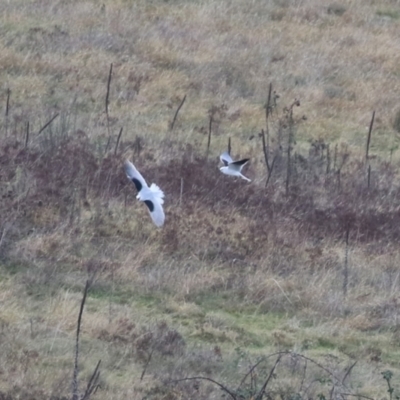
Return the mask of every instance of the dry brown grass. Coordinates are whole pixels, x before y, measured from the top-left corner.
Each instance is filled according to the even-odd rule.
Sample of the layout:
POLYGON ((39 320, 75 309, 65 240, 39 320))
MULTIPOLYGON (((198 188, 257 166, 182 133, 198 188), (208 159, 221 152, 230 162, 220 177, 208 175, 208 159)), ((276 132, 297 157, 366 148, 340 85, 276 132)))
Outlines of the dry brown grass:
POLYGON ((1 26, 0 50, 1 104, 6 104, 7 88, 11 89, 9 114, 0 118, 0 337, 1 343, 0 398, 60 399, 70 397, 76 322, 83 285, 88 276, 95 276, 83 316, 80 368, 81 388, 101 358, 101 382, 96 399, 221 399, 221 390, 207 381, 170 383, 184 377, 200 375, 215 379, 245 398, 251 398, 269 374, 275 359, 267 359, 243 385, 238 384, 258 358, 279 350, 300 353, 320 362, 332 375, 298 356, 284 354, 268 387, 270 397, 288 399, 360 393, 375 398, 385 396, 387 388, 380 372, 388 368, 399 375, 399 242, 400 232, 397 118, 400 71, 398 0, 332 2, 277 0, 269 2, 153 1, 55 2, 41 0, 0 2, 1 26), (166 194, 166 226, 156 231, 120 167, 125 157, 132 158, 147 180, 157 182, 166 194), (219 152, 225 149, 230 136, 234 155, 252 157, 247 171, 254 183, 231 180, 217 171, 219 152), (264 188, 267 173, 258 133, 265 128, 265 105, 270 81, 280 96, 270 118, 270 156, 278 154, 269 186, 264 188), (370 150, 371 177, 368 188, 365 143, 372 110, 377 111, 370 150), (113 63, 108 122, 104 111, 109 64, 113 63), (290 185, 286 188, 288 134, 293 131, 290 185), (343 291, 347 228, 349 232, 347 296, 343 291), (206 154, 210 110, 214 110, 210 155, 206 154), (293 126, 285 110, 297 97, 301 105, 294 108, 293 126), (171 133, 169 126, 183 96, 187 96, 171 133), (358 361, 344 385, 333 376, 343 377, 354 360, 358 361), (59 116, 38 136, 37 131, 58 112, 59 116), (118 150, 114 153, 119 128, 124 128, 118 150), (29 143, 25 149, 27 121, 30 125, 29 143))

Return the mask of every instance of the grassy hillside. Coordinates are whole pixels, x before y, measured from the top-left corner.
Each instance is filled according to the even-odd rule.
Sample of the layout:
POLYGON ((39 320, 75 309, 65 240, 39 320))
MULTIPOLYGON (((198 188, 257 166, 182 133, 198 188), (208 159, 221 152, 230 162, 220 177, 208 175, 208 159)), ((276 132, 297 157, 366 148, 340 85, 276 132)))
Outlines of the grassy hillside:
POLYGON ((77 319, 86 281, 90 283, 81 323, 78 384, 82 395, 98 361, 102 360, 95 399, 256 399, 391 398, 400 394, 399 290, 400 184, 398 169, 400 121, 400 3, 394 0, 323 2, 314 0, 232 1, 13 1, 0 1, 0 105, 0 341, 0 399, 71 399, 77 319), (149 183, 155 182, 165 191, 166 224, 157 230, 121 168, 126 157, 133 161, 149 183), (234 157, 251 157, 245 174, 253 180, 251 184, 222 175, 218 170, 219 153, 227 149, 229 137, 234 157), (366 144, 373 111, 375 111, 368 157, 366 144))

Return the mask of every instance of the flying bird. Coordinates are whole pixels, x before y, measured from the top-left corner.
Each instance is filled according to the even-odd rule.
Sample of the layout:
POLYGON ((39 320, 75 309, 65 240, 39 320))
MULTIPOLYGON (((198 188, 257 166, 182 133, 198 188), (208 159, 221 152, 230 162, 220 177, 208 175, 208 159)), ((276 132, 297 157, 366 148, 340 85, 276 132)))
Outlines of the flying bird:
POLYGON ((250 182, 252 181, 243 175, 242 175, 241 171, 243 167, 249 160, 250 159, 244 159, 237 161, 233 161, 228 152, 224 152, 224 153, 220 155, 220 159, 224 166, 220 167, 221 172, 227 175, 230 175, 239 177, 246 180, 246 181, 250 182))
POLYGON ((129 180, 131 180, 135 186, 138 192, 136 197, 139 201, 143 201, 149 209, 150 215, 153 221, 157 227, 161 227, 164 224, 165 216, 162 205, 164 202, 164 193, 156 184, 152 183, 150 187, 147 184, 145 180, 139 172, 135 167, 130 161, 126 160, 124 166, 126 174, 129 180))

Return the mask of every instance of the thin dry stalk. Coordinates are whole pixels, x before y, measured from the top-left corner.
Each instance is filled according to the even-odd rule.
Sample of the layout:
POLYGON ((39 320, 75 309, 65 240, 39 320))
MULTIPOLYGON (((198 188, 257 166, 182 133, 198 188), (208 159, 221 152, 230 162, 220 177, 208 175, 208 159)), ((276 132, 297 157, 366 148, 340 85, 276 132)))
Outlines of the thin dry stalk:
POLYGON ((269 123, 269 117, 271 109, 271 103, 272 87, 272 83, 269 84, 269 89, 266 107, 266 134, 267 140, 266 145, 267 149, 266 149, 268 154, 269 150, 269 144, 270 140, 269 133, 269 126, 268 121, 269 123))
POLYGON ((346 379, 350 374, 353 368, 354 368, 358 361, 356 360, 348 369, 345 374, 342 380, 342 383, 343 385, 346 379))
POLYGON ((277 158, 277 154, 276 153, 273 159, 271 164, 270 169, 268 172, 268 176, 266 182, 265 187, 266 189, 271 178, 273 170, 274 170, 275 162, 277 158))
POLYGON ((174 117, 170 125, 170 131, 172 131, 174 127, 178 114, 186 99, 186 94, 185 94, 175 113, 174 117))
MULTIPOLYGON (((0 238, 0 249, 2 245, 5 238, 7 232, 9 228, 10 227, 6 226, 3 229, 2 234, 0 238)), ((1 251, 0 253, 1 255, 1 251)))
POLYGON ((29 141, 29 122, 28 120, 26 127, 25 143, 25 149, 29 148, 28 147, 29 141))
POLYGON ((348 263, 349 245, 349 241, 350 225, 347 226, 346 237, 346 241, 345 256, 343 274, 344 279, 343 282, 343 293, 345 297, 347 295, 348 283, 348 272, 349 274, 348 267, 348 263))
POLYGON ((288 195, 289 191, 289 187, 291 175, 291 160, 292 140, 292 108, 290 111, 289 119, 290 129, 288 137, 287 157, 287 168, 286 183, 285 188, 286 186, 286 195, 288 195))
POLYGON ((110 86, 112 77, 112 73, 113 65, 111 62, 110 67, 109 74, 107 84, 107 88, 105 102, 105 109, 107 117, 108 120, 109 109, 108 111, 109 102, 110 86))
POLYGON ((81 399, 82 400, 86 400, 90 398, 91 394, 95 393, 98 387, 97 383, 99 379, 100 375, 99 367, 101 362, 101 360, 99 360, 90 379, 89 379, 86 390, 84 394, 81 399))
POLYGON ((225 386, 218 382, 212 379, 207 377, 203 377, 199 376, 200 377, 194 377, 186 378, 170 381, 170 383, 177 383, 185 381, 196 380, 205 380, 213 383, 220 387, 223 391, 227 393, 233 400, 237 400, 237 399, 236 395, 225 386))
POLYGON ((111 136, 109 136, 106 144, 104 152, 104 156, 106 155, 109 149, 111 141, 111 136))
POLYGON ((8 123, 9 109, 10 99, 11 91, 8 87, 7 92, 6 106, 5 115, 5 125, 6 137, 8 133, 8 123))
POLYGON ((257 396, 256 395, 255 400, 262 400, 263 397, 266 389, 269 382, 272 377, 275 370, 282 357, 282 355, 279 355, 277 359, 266 380, 257 396))
POLYGON ((375 115, 375 111, 373 111, 373 112, 370 124, 367 138, 366 151, 366 162, 368 161, 369 151, 370 144, 372 131, 375 115))
POLYGON ((153 352, 154 354, 155 347, 153 347, 149 355, 145 365, 142 372, 140 379, 140 381, 142 381, 144 377, 147 370, 148 366, 149 365, 152 358, 153 352))
POLYGON ((179 207, 183 206, 182 205, 182 201, 183 193, 184 181, 182 177, 181 179, 180 194, 179 207))
POLYGON ((111 137, 110 134, 109 112, 109 103, 110 87, 111 83, 112 75, 113 64, 111 62, 110 67, 109 74, 107 84, 107 88, 105 102, 105 108, 107 123, 107 130, 109 138, 107 144, 106 148, 105 153, 107 153, 110 142, 111 137))
POLYGON ((38 131, 37 136, 41 134, 59 115, 59 113, 57 113, 38 131))
POLYGON ((81 325, 83 311, 86 299, 90 284, 88 279, 85 285, 83 296, 81 303, 78 317, 76 337, 75 352, 75 358, 73 374, 72 389, 73 394, 72 396, 72 400, 78 400, 79 396, 78 387, 79 386, 78 377, 79 367, 78 369, 79 351, 79 345, 81 325))
POLYGON ((208 157, 210 146, 211 140, 212 128, 213 118, 213 114, 214 113, 210 112, 209 126, 209 130, 207 146, 207 157, 208 157))
POLYGON ((116 147, 115 145, 114 155, 116 155, 118 148, 120 140, 122 135, 123 129, 123 127, 121 127, 119 134, 117 138, 116 147))
POLYGON ((230 156, 231 152, 231 139, 229 136, 228 141, 228 153, 230 156))
POLYGON ((270 167, 268 157, 268 153, 266 144, 265 133, 263 129, 261 131, 262 144, 264 156, 265 161, 267 169, 268 174, 269 173, 271 168, 270 167))
POLYGON ((328 175, 330 172, 331 157, 330 154, 330 146, 328 143, 326 148, 327 150, 327 157, 326 174, 328 175))
POLYGON ((10 99, 11 91, 8 87, 7 92, 6 107, 5 114, 6 118, 8 117, 9 113, 9 109, 10 99))
POLYGON ((367 180, 367 185, 368 189, 370 189, 370 185, 371 173, 371 166, 369 163, 368 167, 367 180))
POLYGON ((114 294, 115 287, 114 274, 114 265, 112 265, 111 272, 111 283, 112 281, 111 290, 111 294, 109 297, 109 323, 111 326, 112 320, 112 302, 114 294))
POLYGON ((364 395, 359 394, 345 393, 340 393, 341 396, 350 396, 364 399, 371 400, 376 400, 372 398, 364 395))

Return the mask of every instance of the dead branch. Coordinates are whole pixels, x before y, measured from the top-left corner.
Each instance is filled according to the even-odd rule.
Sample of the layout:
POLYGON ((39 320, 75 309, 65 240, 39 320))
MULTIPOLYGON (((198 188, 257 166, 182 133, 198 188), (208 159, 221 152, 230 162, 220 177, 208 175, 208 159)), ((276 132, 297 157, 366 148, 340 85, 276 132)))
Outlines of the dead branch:
POLYGON ((117 138, 116 147, 115 145, 114 155, 116 155, 118 148, 121 136, 123 131, 123 127, 121 127, 119 134, 117 138))
POLYGON ((363 398, 369 400, 374 400, 376 399, 363 395, 359 394, 345 393, 340 393, 341 396, 350 396, 354 397, 363 398))
POLYGON ((59 113, 58 113, 52 117, 42 128, 38 131, 37 136, 41 134, 59 115, 59 113))
POLYGON ((89 379, 86 390, 84 394, 81 399, 81 400, 85 400, 89 399, 92 393, 96 390, 98 386, 97 384, 100 374, 99 368, 101 361, 102 360, 99 360, 90 379, 89 379))
POLYGON ((346 379, 350 374, 352 370, 357 363, 357 359, 348 369, 345 374, 342 380, 342 383, 343 385, 346 379))
POLYGON ((210 146, 211 141, 212 127, 213 118, 213 114, 214 113, 210 112, 209 126, 209 130, 207 146, 207 157, 208 157, 210 146))
POLYGON ((184 378, 176 380, 170 381, 168 382, 171 383, 178 383, 183 381, 196 380, 205 380, 213 383, 220 387, 220 388, 228 394, 230 395, 230 396, 233 400, 237 400, 237 396, 226 387, 220 383, 210 378, 206 377, 191 377, 189 378, 184 378))
POLYGON ((79 396, 78 389, 78 374, 79 346, 81 323, 84 306, 89 288, 89 280, 87 280, 85 286, 83 296, 80 307, 78 318, 76 335, 75 354, 75 358, 73 374, 73 379, 72 383, 73 393, 72 400, 78 400, 79 396))
POLYGON ((373 112, 370 124, 367 138, 366 153, 366 162, 368 161, 369 151, 370 143, 371 139, 372 131, 375 115, 375 111, 373 111, 373 112))
POLYGON ((272 377, 275 370, 282 357, 282 355, 279 355, 277 359, 266 380, 257 396, 256 395, 255 400, 262 400, 263 397, 267 386, 269 382, 272 377))
POLYGON ((148 366, 149 365, 152 358, 153 352, 154 354, 155 347, 156 346, 154 346, 151 351, 149 355, 145 365, 142 372, 140 379, 140 381, 142 381, 144 377, 147 370, 148 366))
POLYGON ((277 154, 276 153, 273 159, 271 164, 270 169, 268 172, 268 176, 266 181, 265 188, 267 187, 269 182, 272 175, 273 170, 274 168, 275 162, 277 158, 277 154))
POLYGON ((112 63, 110 64, 109 77, 108 75, 107 89, 105 101, 105 109, 107 117, 108 120, 108 116, 109 110, 108 111, 109 101, 110 87, 112 75, 113 64, 112 63))
POLYGON ((5 117, 7 118, 9 114, 9 107, 11 91, 9 87, 7 90, 6 108, 5 113, 5 117))
POLYGON ((25 149, 29 148, 28 147, 29 139, 29 122, 28 120, 26 127, 25 145, 25 149))
POLYGON ((186 94, 185 94, 175 113, 174 117, 170 125, 170 131, 172 131, 174 127, 175 122, 177 118, 178 114, 186 99, 186 94))

